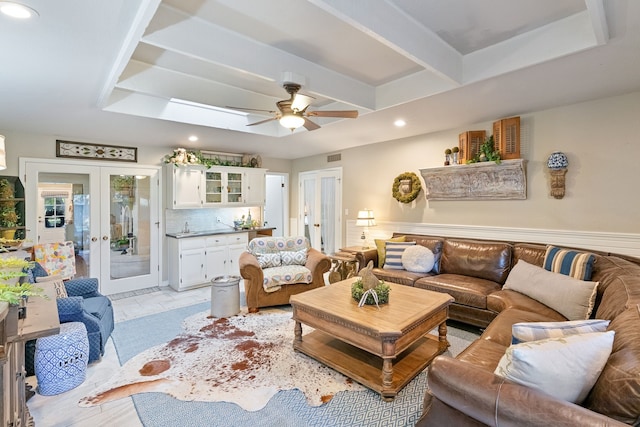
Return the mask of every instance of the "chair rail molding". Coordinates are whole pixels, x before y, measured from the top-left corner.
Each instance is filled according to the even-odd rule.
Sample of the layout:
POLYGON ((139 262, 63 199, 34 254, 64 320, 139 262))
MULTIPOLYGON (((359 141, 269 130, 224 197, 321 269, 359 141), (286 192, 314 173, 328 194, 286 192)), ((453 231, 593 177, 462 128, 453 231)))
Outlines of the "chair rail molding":
POLYGON ((513 160, 505 160, 498 164, 494 162, 484 162, 465 165, 460 165, 423 169, 419 169, 425 182, 425 195, 427 200, 490 200, 513 199, 519 200, 526 199, 526 175, 524 159, 515 159, 513 160))

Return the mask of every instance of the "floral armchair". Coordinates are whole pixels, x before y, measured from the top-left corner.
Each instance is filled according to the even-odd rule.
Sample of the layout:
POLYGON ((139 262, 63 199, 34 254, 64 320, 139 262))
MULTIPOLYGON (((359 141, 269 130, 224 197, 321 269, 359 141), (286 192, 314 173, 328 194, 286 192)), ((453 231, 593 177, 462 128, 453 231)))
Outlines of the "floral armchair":
POLYGON ((257 312, 262 307, 288 304, 290 296, 325 285, 324 275, 330 268, 331 263, 328 257, 316 249, 311 248, 309 241, 302 235, 292 237, 263 237, 254 239, 249 243, 247 251, 241 254, 239 260, 240 274, 244 279, 247 304, 249 312, 257 312))

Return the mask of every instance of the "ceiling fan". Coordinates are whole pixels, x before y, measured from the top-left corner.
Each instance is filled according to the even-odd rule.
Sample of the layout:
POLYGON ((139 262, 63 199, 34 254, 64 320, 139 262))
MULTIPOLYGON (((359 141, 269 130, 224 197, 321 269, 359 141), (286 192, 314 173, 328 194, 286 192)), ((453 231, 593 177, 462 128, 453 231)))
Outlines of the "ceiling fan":
POLYGON ((246 126, 254 126, 275 120, 279 121, 281 125, 289 129, 293 132, 296 128, 303 126, 310 131, 320 128, 319 125, 311 121, 308 117, 327 117, 350 118, 358 118, 358 110, 322 111, 306 111, 314 98, 306 95, 299 94, 298 92, 302 86, 296 83, 285 82, 283 85, 284 89, 290 94, 290 98, 276 102, 278 110, 265 110, 227 106, 226 108, 248 111, 264 112, 270 114, 274 114, 274 117, 249 124, 246 126))

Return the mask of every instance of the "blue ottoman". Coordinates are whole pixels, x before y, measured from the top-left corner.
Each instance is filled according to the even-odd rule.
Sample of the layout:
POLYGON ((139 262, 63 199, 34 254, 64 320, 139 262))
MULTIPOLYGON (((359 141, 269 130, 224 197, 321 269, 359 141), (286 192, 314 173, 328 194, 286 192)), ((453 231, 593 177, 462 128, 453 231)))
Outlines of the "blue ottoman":
POLYGON ((38 390, 41 395, 56 395, 75 388, 85 380, 88 361, 89 347, 86 328, 84 324, 80 322, 61 323, 59 334, 37 339, 35 351, 35 365, 34 369, 38 384, 38 390))

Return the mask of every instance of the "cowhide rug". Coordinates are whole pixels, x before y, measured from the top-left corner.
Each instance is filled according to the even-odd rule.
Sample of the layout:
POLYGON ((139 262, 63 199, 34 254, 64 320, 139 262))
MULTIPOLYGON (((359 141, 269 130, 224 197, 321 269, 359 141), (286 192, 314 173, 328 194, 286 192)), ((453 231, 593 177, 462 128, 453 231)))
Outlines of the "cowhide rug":
POLYGON ((166 393, 180 400, 191 401, 220 401, 233 402, 249 411, 261 410, 278 390, 298 389, 303 392, 310 406, 318 406, 329 401, 336 392, 344 390, 365 390, 362 386, 314 360, 293 350, 294 324, 290 313, 269 313, 243 314, 227 318, 212 318, 207 311, 186 318, 183 324, 184 332, 169 342, 149 349, 127 361, 111 379, 79 402, 80 407, 98 405, 138 393, 153 392, 166 393))

